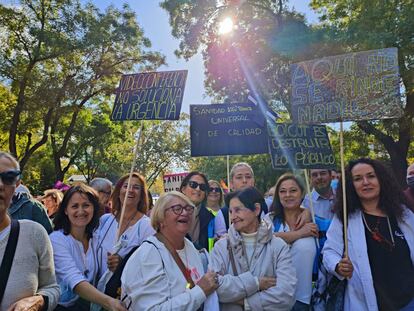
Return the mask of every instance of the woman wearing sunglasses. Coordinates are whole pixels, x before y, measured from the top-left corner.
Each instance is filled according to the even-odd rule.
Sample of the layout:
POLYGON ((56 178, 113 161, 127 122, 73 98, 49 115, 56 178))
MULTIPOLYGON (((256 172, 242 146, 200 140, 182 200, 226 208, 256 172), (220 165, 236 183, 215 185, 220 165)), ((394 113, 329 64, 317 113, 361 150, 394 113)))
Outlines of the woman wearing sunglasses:
POLYGON ((9 256, 10 266, 6 270, 1 272, 0 285, 2 282, 5 286, 3 293, 0 288, 0 310, 31 310, 35 311, 42 310, 54 310, 59 298, 59 287, 56 282, 55 272, 53 260, 52 247, 46 231, 41 225, 29 220, 12 221, 8 212, 15 189, 19 184, 20 170, 19 165, 15 158, 8 153, 0 151, 0 263, 5 264, 4 259, 9 256), (6 248, 9 243, 9 239, 13 239, 13 237, 17 237, 17 242, 13 257, 11 248, 6 254, 6 248), (8 277, 3 274, 7 273, 8 277))
POLYGON ((96 256, 96 242, 93 238, 93 234, 98 225, 99 219, 99 211, 100 207, 97 194, 94 189, 80 182, 65 192, 65 194, 54 219, 54 231, 50 236, 53 248, 57 279, 61 290, 61 294, 56 311, 88 311, 90 302, 97 303, 107 310, 124 311, 125 309, 118 300, 108 296, 97 290, 94 286, 96 282, 97 268, 95 256, 96 256))
POLYGON ((189 235, 196 247, 200 249, 203 248, 211 250, 212 243, 211 241, 220 236, 226 233, 225 223, 222 223, 219 218, 215 218, 215 215, 206 208, 206 203, 209 190, 209 185, 206 177, 204 174, 197 171, 191 171, 183 180, 180 187, 180 191, 188 197, 195 206, 195 218, 191 228, 190 227, 189 235))
POLYGON ((212 304, 216 297, 213 293, 217 287, 217 274, 213 272, 204 272, 203 266, 199 253, 189 240, 185 238, 191 227, 194 220, 194 205, 186 196, 179 192, 173 191, 164 194, 157 201, 152 213, 151 223, 158 233, 154 236, 148 237, 141 246, 130 258, 127 262, 122 275, 122 299, 129 310, 137 311, 150 310, 175 310, 180 311, 211 310, 218 310, 217 299, 214 309, 212 304))
MULTIPOLYGON (((140 245, 144 239, 155 233, 154 229, 151 227, 150 220, 146 215, 149 206, 147 186, 144 177, 134 171, 132 176, 129 190, 128 187, 128 181, 129 175, 125 175, 121 177, 115 186, 111 196, 112 204, 112 213, 103 215, 100 219, 100 223, 97 236, 98 242, 97 252, 99 271, 99 276, 102 277, 108 269, 113 273, 116 268, 124 257, 134 248, 140 245), (126 200, 125 205, 125 210, 122 223, 119 229, 120 218, 124 200, 126 200), (119 230, 119 238, 117 235, 119 230)), ((105 283, 111 274, 108 272, 102 282, 105 283)))
POLYGON ((414 214, 403 205, 403 195, 393 174, 379 161, 366 158, 351 161, 345 170, 348 219, 347 237, 348 243, 348 257, 344 257, 343 228, 343 214, 342 181, 338 186, 335 215, 327 233, 327 238, 323 250, 323 262, 326 269, 340 279, 348 278, 344 301, 344 310, 414 310, 414 214))

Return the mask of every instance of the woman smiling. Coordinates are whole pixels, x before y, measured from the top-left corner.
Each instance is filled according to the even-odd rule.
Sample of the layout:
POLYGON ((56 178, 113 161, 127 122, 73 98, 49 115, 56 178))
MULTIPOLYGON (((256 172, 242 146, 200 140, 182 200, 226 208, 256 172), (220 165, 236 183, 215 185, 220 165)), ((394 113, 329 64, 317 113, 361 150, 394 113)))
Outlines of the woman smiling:
POLYGON ((98 243, 98 256, 99 276, 101 277, 108 269, 113 272, 124 257, 135 247, 139 246, 145 238, 155 233, 154 229, 151 227, 150 220, 146 215, 149 206, 147 186, 144 177, 135 172, 132 175, 129 190, 128 187, 128 181, 129 175, 125 175, 119 179, 112 193, 112 214, 106 214, 101 217, 97 235, 98 243), (126 200, 125 205, 124 218, 119 229, 122 208, 125 198, 126 200), (119 231, 119 237, 116 236, 119 231))
POLYGON ((289 310, 294 302, 294 295, 296 283, 295 271, 292 264, 288 246, 282 239, 273 236, 271 223, 265 220, 260 221, 261 205, 265 200, 255 187, 249 187, 242 190, 230 193, 226 198, 229 203, 230 217, 232 222, 227 239, 222 239, 216 242, 211 256, 212 263, 210 267, 219 274, 219 285, 217 292, 221 306, 221 310, 289 310))
POLYGON ((54 252, 54 256, 57 280, 61 290, 59 305, 56 310, 89 310, 89 301, 102 305, 105 309, 121 311, 125 309, 120 302, 98 291, 94 286, 96 279, 97 268, 95 259, 96 243, 94 243, 93 234, 98 225, 99 202, 96 192, 88 186, 83 184, 79 184, 70 188, 65 194, 54 219, 54 231, 50 236, 54 252))

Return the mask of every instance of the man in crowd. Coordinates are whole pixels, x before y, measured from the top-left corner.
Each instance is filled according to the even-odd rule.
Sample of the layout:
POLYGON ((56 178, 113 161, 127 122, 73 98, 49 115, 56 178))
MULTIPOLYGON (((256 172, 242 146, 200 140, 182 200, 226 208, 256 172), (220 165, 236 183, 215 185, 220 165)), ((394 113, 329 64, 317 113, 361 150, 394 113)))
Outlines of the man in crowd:
MULTIPOLYGON (((32 198, 30 194, 26 191, 19 190, 14 192, 11 205, 9 209, 9 214, 12 219, 20 220, 21 219, 28 219, 39 223, 45 228, 48 233, 52 233, 52 225, 45 208, 40 202, 32 198)), ((21 181, 19 179, 16 184, 16 189, 20 189, 19 186, 21 181)), ((16 170, 20 170, 19 166, 16 170)))
MULTIPOLYGON (((310 169, 310 178, 313 189, 311 193, 312 202, 315 215, 325 219, 331 220, 334 216, 333 207, 335 196, 334 191, 331 186, 331 174, 330 170, 326 169, 310 169)), ((310 209, 310 197, 308 193, 303 200, 303 206, 310 209)))
POLYGON ((100 214, 102 215, 102 214, 111 212, 110 198, 112 190, 112 182, 109 180, 105 178, 97 177, 92 180, 89 185, 98 192, 99 199, 99 203, 101 208, 100 214))

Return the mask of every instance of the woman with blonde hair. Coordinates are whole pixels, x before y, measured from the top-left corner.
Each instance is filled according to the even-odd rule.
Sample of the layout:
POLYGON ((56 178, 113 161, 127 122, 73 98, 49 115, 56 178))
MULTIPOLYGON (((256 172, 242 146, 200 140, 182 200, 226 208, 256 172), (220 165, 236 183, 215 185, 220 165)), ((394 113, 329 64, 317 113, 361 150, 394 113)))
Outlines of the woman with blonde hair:
POLYGON ((122 275, 122 299, 129 310, 141 311, 150 310, 177 310, 181 311, 206 310, 218 310, 217 299, 215 309, 209 304, 214 302, 210 298, 218 285, 216 272, 205 272, 199 253, 190 241, 185 237, 189 232, 195 217, 194 212, 195 208, 192 202, 183 194, 175 190, 164 194, 157 201, 153 210, 151 222, 158 234, 148 237, 141 246, 130 258, 127 262, 122 275))
POLYGON ((44 191, 44 195, 41 199, 41 201, 46 208, 47 209, 47 213, 50 219, 54 218, 59 206, 62 201, 63 197, 63 193, 59 190, 55 189, 49 189, 44 191))

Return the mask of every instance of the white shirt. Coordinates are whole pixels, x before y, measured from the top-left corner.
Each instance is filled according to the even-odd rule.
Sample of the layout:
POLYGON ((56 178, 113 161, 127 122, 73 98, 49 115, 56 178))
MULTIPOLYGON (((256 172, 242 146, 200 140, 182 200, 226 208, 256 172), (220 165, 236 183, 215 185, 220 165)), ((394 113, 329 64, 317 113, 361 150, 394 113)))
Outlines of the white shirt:
POLYGON ((83 281, 86 281, 94 285, 97 271, 96 256, 96 242, 92 237, 89 241, 87 252, 85 254, 83 244, 74 238, 71 234, 65 235, 62 230, 52 232, 49 236, 52 244, 54 256, 54 261, 55 265, 57 282, 60 287, 61 293, 59 301, 60 305, 67 307, 71 306, 79 297, 73 290, 77 284, 83 281))
MULTIPOLYGON (((312 281, 313 265, 316 254, 316 248, 315 239, 312 237, 306 237, 297 240, 290 245, 290 252, 292 257, 292 261, 293 265, 296 269, 296 275, 298 279, 295 295, 296 300, 304 303, 309 305, 310 301, 312 292, 312 281)), ((288 225, 282 223, 280 227, 278 232, 290 232, 290 229, 288 225)))
POLYGON ((99 277, 101 277, 107 269, 107 253, 116 253, 122 257, 126 256, 135 246, 139 246, 148 236, 153 235, 156 231, 151 227, 150 218, 144 215, 132 226, 126 229, 124 233, 121 235, 120 240, 121 247, 118 252, 114 247, 116 243, 116 236, 118 229, 118 223, 114 215, 110 214, 104 214, 100 219, 100 224, 97 230, 97 252, 99 271, 99 277))

